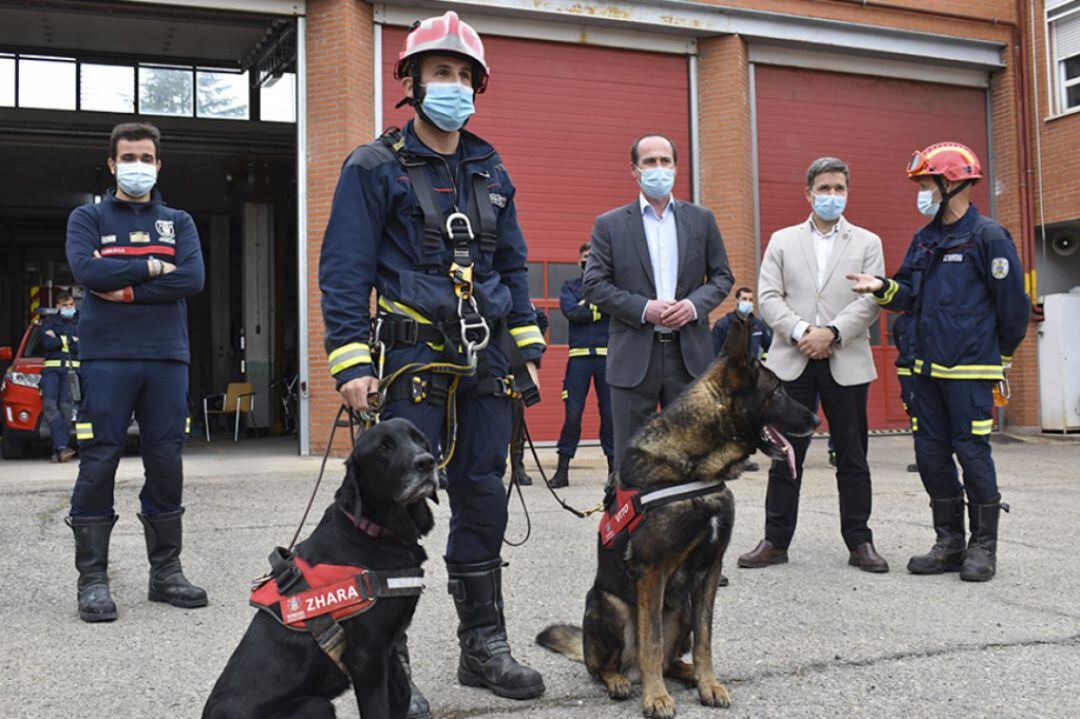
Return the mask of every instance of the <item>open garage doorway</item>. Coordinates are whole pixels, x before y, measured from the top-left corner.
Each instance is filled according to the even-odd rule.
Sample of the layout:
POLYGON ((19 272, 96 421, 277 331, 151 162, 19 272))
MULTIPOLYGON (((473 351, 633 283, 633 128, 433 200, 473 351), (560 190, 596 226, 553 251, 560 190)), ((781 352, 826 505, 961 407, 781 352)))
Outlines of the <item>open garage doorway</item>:
MULTIPOLYGON (((75 206, 99 200, 114 183, 106 163, 110 130, 115 124, 137 120, 153 123, 162 131, 160 191, 165 202, 194 216, 206 265, 206 287, 188 301, 192 357, 189 400, 193 440, 203 436, 203 398, 226 392, 231 383, 251 383, 255 411, 242 415, 240 437, 294 434, 298 424, 292 395, 298 384, 298 298, 295 262, 297 243, 296 21, 290 17, 118 2, 68 2, 10 3, 0 0, 0 150, 4 171, 0 176, 0 346, 10 346, 16 359, 29 323, 54 301, 56 292, 74 284, 64 253, 66 218, 75 206)), ((214 442, 234 439, 231 420, 214 426, 214 442)), ((5 438, 19 415, 3 418, 5 438)), ((43 425, 40 416, 31 416, 32 424, 43 425)))

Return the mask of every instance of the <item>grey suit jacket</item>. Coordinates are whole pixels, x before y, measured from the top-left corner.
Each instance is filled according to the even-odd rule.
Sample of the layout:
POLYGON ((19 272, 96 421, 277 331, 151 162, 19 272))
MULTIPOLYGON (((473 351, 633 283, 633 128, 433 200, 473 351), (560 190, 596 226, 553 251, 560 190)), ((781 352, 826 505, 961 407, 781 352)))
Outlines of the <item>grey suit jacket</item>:
MULTIPOLYGON (((591 250, 584 276, 584 292, 587 300, 611 315, 606 380, 615 387, 631 388, 641 383, 648 369, 655 326, 641 321, 648 300, 658 298, 639 200, 597 217, 591 237, 591 250)), ((676 200, 674 204, 679 261, 675 300, 690 299, 697 311, 697 318, 680 329, 681 352, 686 369, 693 377, 701 376, 714 358, 710 337, 709 314, 728 294, 734 282, 721 236, 712 212, 700 206, 676 200)))

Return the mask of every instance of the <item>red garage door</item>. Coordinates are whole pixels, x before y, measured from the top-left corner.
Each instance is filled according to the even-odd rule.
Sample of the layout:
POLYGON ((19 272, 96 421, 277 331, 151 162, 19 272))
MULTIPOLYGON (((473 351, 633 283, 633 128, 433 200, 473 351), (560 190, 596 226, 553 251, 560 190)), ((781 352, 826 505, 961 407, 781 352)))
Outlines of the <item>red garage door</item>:
MULTIPOLYGON (((542 402, 529 410, 530 430, 534 439, 557 440, 563 418, 561 391, 567 355, 565 319, 558 308, 559 291, 565 279, 578 276, 577 249, 589 236, 596 215, 636 198, 637 189, 629 174, 629 147, 634 138, 646 132, 661 132, 671 137, 682 152, 676 196, 690 197, 690 173, 688 68, 686 57, 579 45, 485 36, 484 40, 492 78, 488 91, 477 98, 477 113, 468 128, 492 143, 499 151, 517 187, 517 212, 529 245, 530 281, 535 304, 547 311, 550 319, 549 346, 541 370, 542 402)), ((383 36, 383 116, 386 125, 402 125, 411 115, 410 108, 393 109, 403 95, 392 73, 406 30, 386 27, 383 36)), ((583 438, 598 438, 598 414, 591 398, 583 426, 583 438)))
MULTIPOLYGON (((774 230, 803 221, 810 213, 804 195, 806 168, 818 156, 831 155, 844 159, 851 168, 851 183, 846 218, 882 236, 888 274, 897 271, 914 232, 926 222, 916 209, 916 188, 903 174, 913 151, 940 140, 956 140, 973 148, 987 169, 987 127, 984 90, 900 80, 768 66, 755 66, 761 232, 764 245, 774 230)), ((871 333, 879 379, 870 390, 869 418, 872 429, 903 428, 907 423, 899 398, 899 389, 893 364, 896 354, 888 328, 894 315, 884 312, 878 328, 871 333)), ((988 214, 988 182, 977 184, 973 201, 988 214)))

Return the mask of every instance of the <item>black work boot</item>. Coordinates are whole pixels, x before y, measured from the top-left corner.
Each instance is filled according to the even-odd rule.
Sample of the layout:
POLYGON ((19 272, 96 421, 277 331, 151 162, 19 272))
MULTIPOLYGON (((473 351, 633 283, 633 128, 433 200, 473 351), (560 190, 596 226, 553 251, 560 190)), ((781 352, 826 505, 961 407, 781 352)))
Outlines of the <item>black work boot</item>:
POLYGON ((906 567, 910 573, 923 575, 938 574, 945 572, 959 571, 965 560, 964 497, 960 496, 946 499, 931 499, 933 522, 937 540, 928 554, 913 556, 906 567))
POLYGON ((395 649, 407 677, 410 691, 410 699, 406 719, 431 719, 430 705, 413 681, 407 643, 407 635, 403 634, 401 638, 395 645, 395 649))
POLYGON ((533 481, 526 471, 524 465, 524 456, 525 450, 523 437, 517 437, 511 447, 510 455, 511 465, 512 481, 522 486, 528 486, 533 484, 533 481))
POLYGON ((1000 503, 1000 495, 995 502, 988 504, 969 504, 969 516, 971 527, 971 535, 966 554, 960 573, 960 578, 965 581, 982 582, 990 580, 996 574, 996 548, 1000 510, 1008 511, 1008 506, 1000 503))
POLYGON ((550 486, 553 488, 562 488, 569 486, 569 475, 568 477, 570 457, 563 454, 558 454, 558 466, 556 472, 550 480, 550 486))
POLYGON ((206 606, 209 601, 205 590, 190 583, 183 574, 179 557, 182 547, 182 516, 184 512, 182 508, 176 511, 158 514, 151 517, 141 513, 137 515, 143 525, 149 559, 151 567, 148 596, 151 601, 162 602, 181 608, 194 608, 206 606))
POLYGON ((459 619, 458 633, 461 650, 458 671, 458 680, 462 685, 487 688, 498 696, 522 700, 540 696, 546 689, 540 673, 518 662, 511 654, 506 631, 501 584, 502 559, 497 559, 477 564, 458 565, 447 563, 449 592, 453 595, 459 619))
POLYGON ((109 542, 112 529, 118 518, 117 514, 110 517, 66 517, 65 522, 73 531, 75 542, 75 564, 79 574, 78 583, 78 607, 80 619, 87 622, 114 621, 117 617, 116 606, 110 595, 107 572, 109 542))

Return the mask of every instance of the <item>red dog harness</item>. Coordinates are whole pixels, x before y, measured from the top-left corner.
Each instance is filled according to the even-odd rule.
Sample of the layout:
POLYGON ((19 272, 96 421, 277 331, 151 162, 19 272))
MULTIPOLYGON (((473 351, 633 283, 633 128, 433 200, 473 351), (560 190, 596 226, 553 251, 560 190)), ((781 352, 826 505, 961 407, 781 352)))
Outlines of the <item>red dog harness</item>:
POLYGON ((648 510, 678 501, 689 499, 722 490, 725 486, 724 480, 713 480, 692 482, 644 491, 635 488, 627 489, 616 487, 614 496, 608 501, 606 510, 600 521, 599 530, 603 548, 612 548, 619 535, 624 532, 631 534, 635 531, 648 510))
POLYGON ((389 570, 373 570, 358 566, 319 564, 312 565, 279 546, 270 555, 271 573, 260 580, 252 590, 250 605, 268 613, 284 626, 295 631, 309 631, 326 654, 347 674, 341 662, 341 656, 345 646, 345 635, 339 621, 347 621, 372 608, 378 599, 419 595, 422 591, 424 571, 420 567, 389 570))

